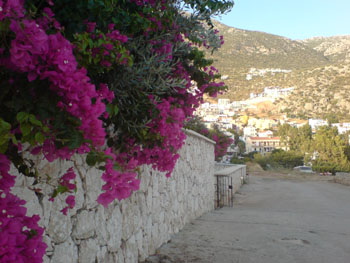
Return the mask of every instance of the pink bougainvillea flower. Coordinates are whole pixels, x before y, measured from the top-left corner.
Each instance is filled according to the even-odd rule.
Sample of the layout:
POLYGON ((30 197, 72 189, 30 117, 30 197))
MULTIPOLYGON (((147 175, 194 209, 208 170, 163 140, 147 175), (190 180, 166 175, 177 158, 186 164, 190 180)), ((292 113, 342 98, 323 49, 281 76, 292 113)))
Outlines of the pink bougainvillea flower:
POLYGON ((66 201, 66 203, 71 210, 75 205, 75 196, 71 195, 67 197, 65 201, 66 201))
POLYGON ((87 28, 86 31, 89 33, 93 32, 95 30, 96 24, 95 22, 89 22, 86 24, 87 28))
POLYGON ((62 209, 59 211, 66 216, 68 211, 68 207, 66 207, 62 209))

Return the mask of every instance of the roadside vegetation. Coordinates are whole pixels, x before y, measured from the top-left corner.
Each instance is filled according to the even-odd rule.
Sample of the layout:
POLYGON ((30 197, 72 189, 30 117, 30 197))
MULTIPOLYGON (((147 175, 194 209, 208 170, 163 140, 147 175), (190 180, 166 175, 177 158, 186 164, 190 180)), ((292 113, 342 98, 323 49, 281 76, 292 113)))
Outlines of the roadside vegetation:
POLYGON ((319 127, 314 134, 309 125, 305 125, 299 128, 286 124, 278 126, 277 134, 281 139, 282 149, 276 149, 270 153, 264 153, 252 152, 248 154, 242 155, 238 158, 232 158, 230 163, 237 164, 243 164, 249 162, 254 162, 260 165, 264 170, 277 169, 286 169, 290 170, 297 166, 311 166, 314 172, 325 173, 350 172, 350 156, 349 133, 339 134, 336 127, 328 126, 319 127))

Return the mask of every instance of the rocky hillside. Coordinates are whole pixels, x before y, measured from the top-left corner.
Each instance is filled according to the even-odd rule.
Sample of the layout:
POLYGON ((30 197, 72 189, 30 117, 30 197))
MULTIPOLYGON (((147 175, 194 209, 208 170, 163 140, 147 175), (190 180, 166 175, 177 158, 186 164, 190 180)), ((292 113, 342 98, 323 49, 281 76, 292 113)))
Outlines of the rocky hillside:
POLYGON ((227 68, 237 67, 242 68, 249 68, 253 67, 258 68, 274 68, 278 67, 282 68, 295 69, 313 67, 315 64, 320 65, 325 65, 329 63, 328 59, 324 54, 301 42, 292 40, 284 37, 274 35, 256 31, 251 31, 232 28, 218 22, 216 22, 215 25, 224 37, 225 42, 220 51, 215 54, 214 58, 220 60, 220 66, 227 68))
POLYGON ((316 37, 304 40, 300 42, 317 51, 323 53, 323 55, 333 62, 345 62, 350 63, 350 36, 344 36, 337 36, 325 38, 326 37, 316 37))
POLYGON ((277 108, 279 113, 286 113, 302 118, 316 117, 327 118, 334 117, 337 119, 345 119, 350 120, 350 64, 336 64, 293 73, 288 76, 288 83, 295 83, 295 89, 290 96, 279 99, 276 103, 277 108))
POLYGON ((217 27, 224 36, 225 45, 211 57, 215 60, 215 66, 219 68, 229 89, 223 97, 227 97, 233 100, 241 100, 249 98, 251 92, 260 92, 267 86, 278 86, 282 88, 291 87, 295 88, 290 96, 279 100, 273 108, 272 114, 287 113, 291 115, 302 117, 323 117, 336 114, 339 118, 350 118, 350 81, 350 36, 322 37, 317 37, 300 41, 296 41, 286 38, 261 32, 242 30, 230 27, 217 22, 217 27))

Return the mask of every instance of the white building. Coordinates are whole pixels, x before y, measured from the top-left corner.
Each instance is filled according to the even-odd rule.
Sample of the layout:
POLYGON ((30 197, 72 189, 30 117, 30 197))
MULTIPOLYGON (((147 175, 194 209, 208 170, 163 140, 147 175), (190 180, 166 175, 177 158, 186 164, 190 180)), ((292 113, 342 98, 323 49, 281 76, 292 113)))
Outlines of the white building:
POLYGON ((246 140, 246 151, 247 153, 254 152, 258 152, 264 154, 266 153, 271 152, 275 149, 282 148, 280 144, 280 138, 278 137, 248 137, 246 140))
POLYGON ((248 127, 244 127, 243 130, 244 137, 252 137, 257 136, 257 131, 255 127, 253 126, 246 126, 248 127))
POLYGON ((218 105, 225 105, 225 106, 230 104, 230 99, 218 99, 218 105))
POLYGON ((316 130, 318 128, 322 126, 326 126, 328 125, 328 121, 327 120, 319 119, 309 119, 308 122, 312 129, 312 130, 316 130))
POLYGON ((208 109, 210 106, 211 105, 207 102, 206 102, 200 105, 201 110, 202 109, 208 109))
POLYGON ((272 137, 273 136, 273 132, 270 130, 265 130, 267 131, 258 132, 258 137, 272 137))
POLYGON ((349 131, 350 131, 350 127, 349 123, 336 123, 332 124, 333 127, 337 127, 338 131, 339 134, 343 134, 349 131))

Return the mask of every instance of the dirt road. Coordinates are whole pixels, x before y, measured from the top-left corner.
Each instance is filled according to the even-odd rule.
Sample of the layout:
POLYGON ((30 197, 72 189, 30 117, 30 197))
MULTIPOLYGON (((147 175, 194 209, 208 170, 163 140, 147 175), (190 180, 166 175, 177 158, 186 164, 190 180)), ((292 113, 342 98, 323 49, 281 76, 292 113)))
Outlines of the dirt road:
POLYGON ((149 258, 147 262, 164 262, 235 263, 350 263, 350 187, 328 182, 326 178, 315 178, 311 180, 302 177, 294 176, 290 181, 286 175, 251 176, 250 183, 242 188, 235 198, 235 204, 233 208, 223 208, 204 215, 188 225, 167 244, 160 248, 157 255, 149 258))

